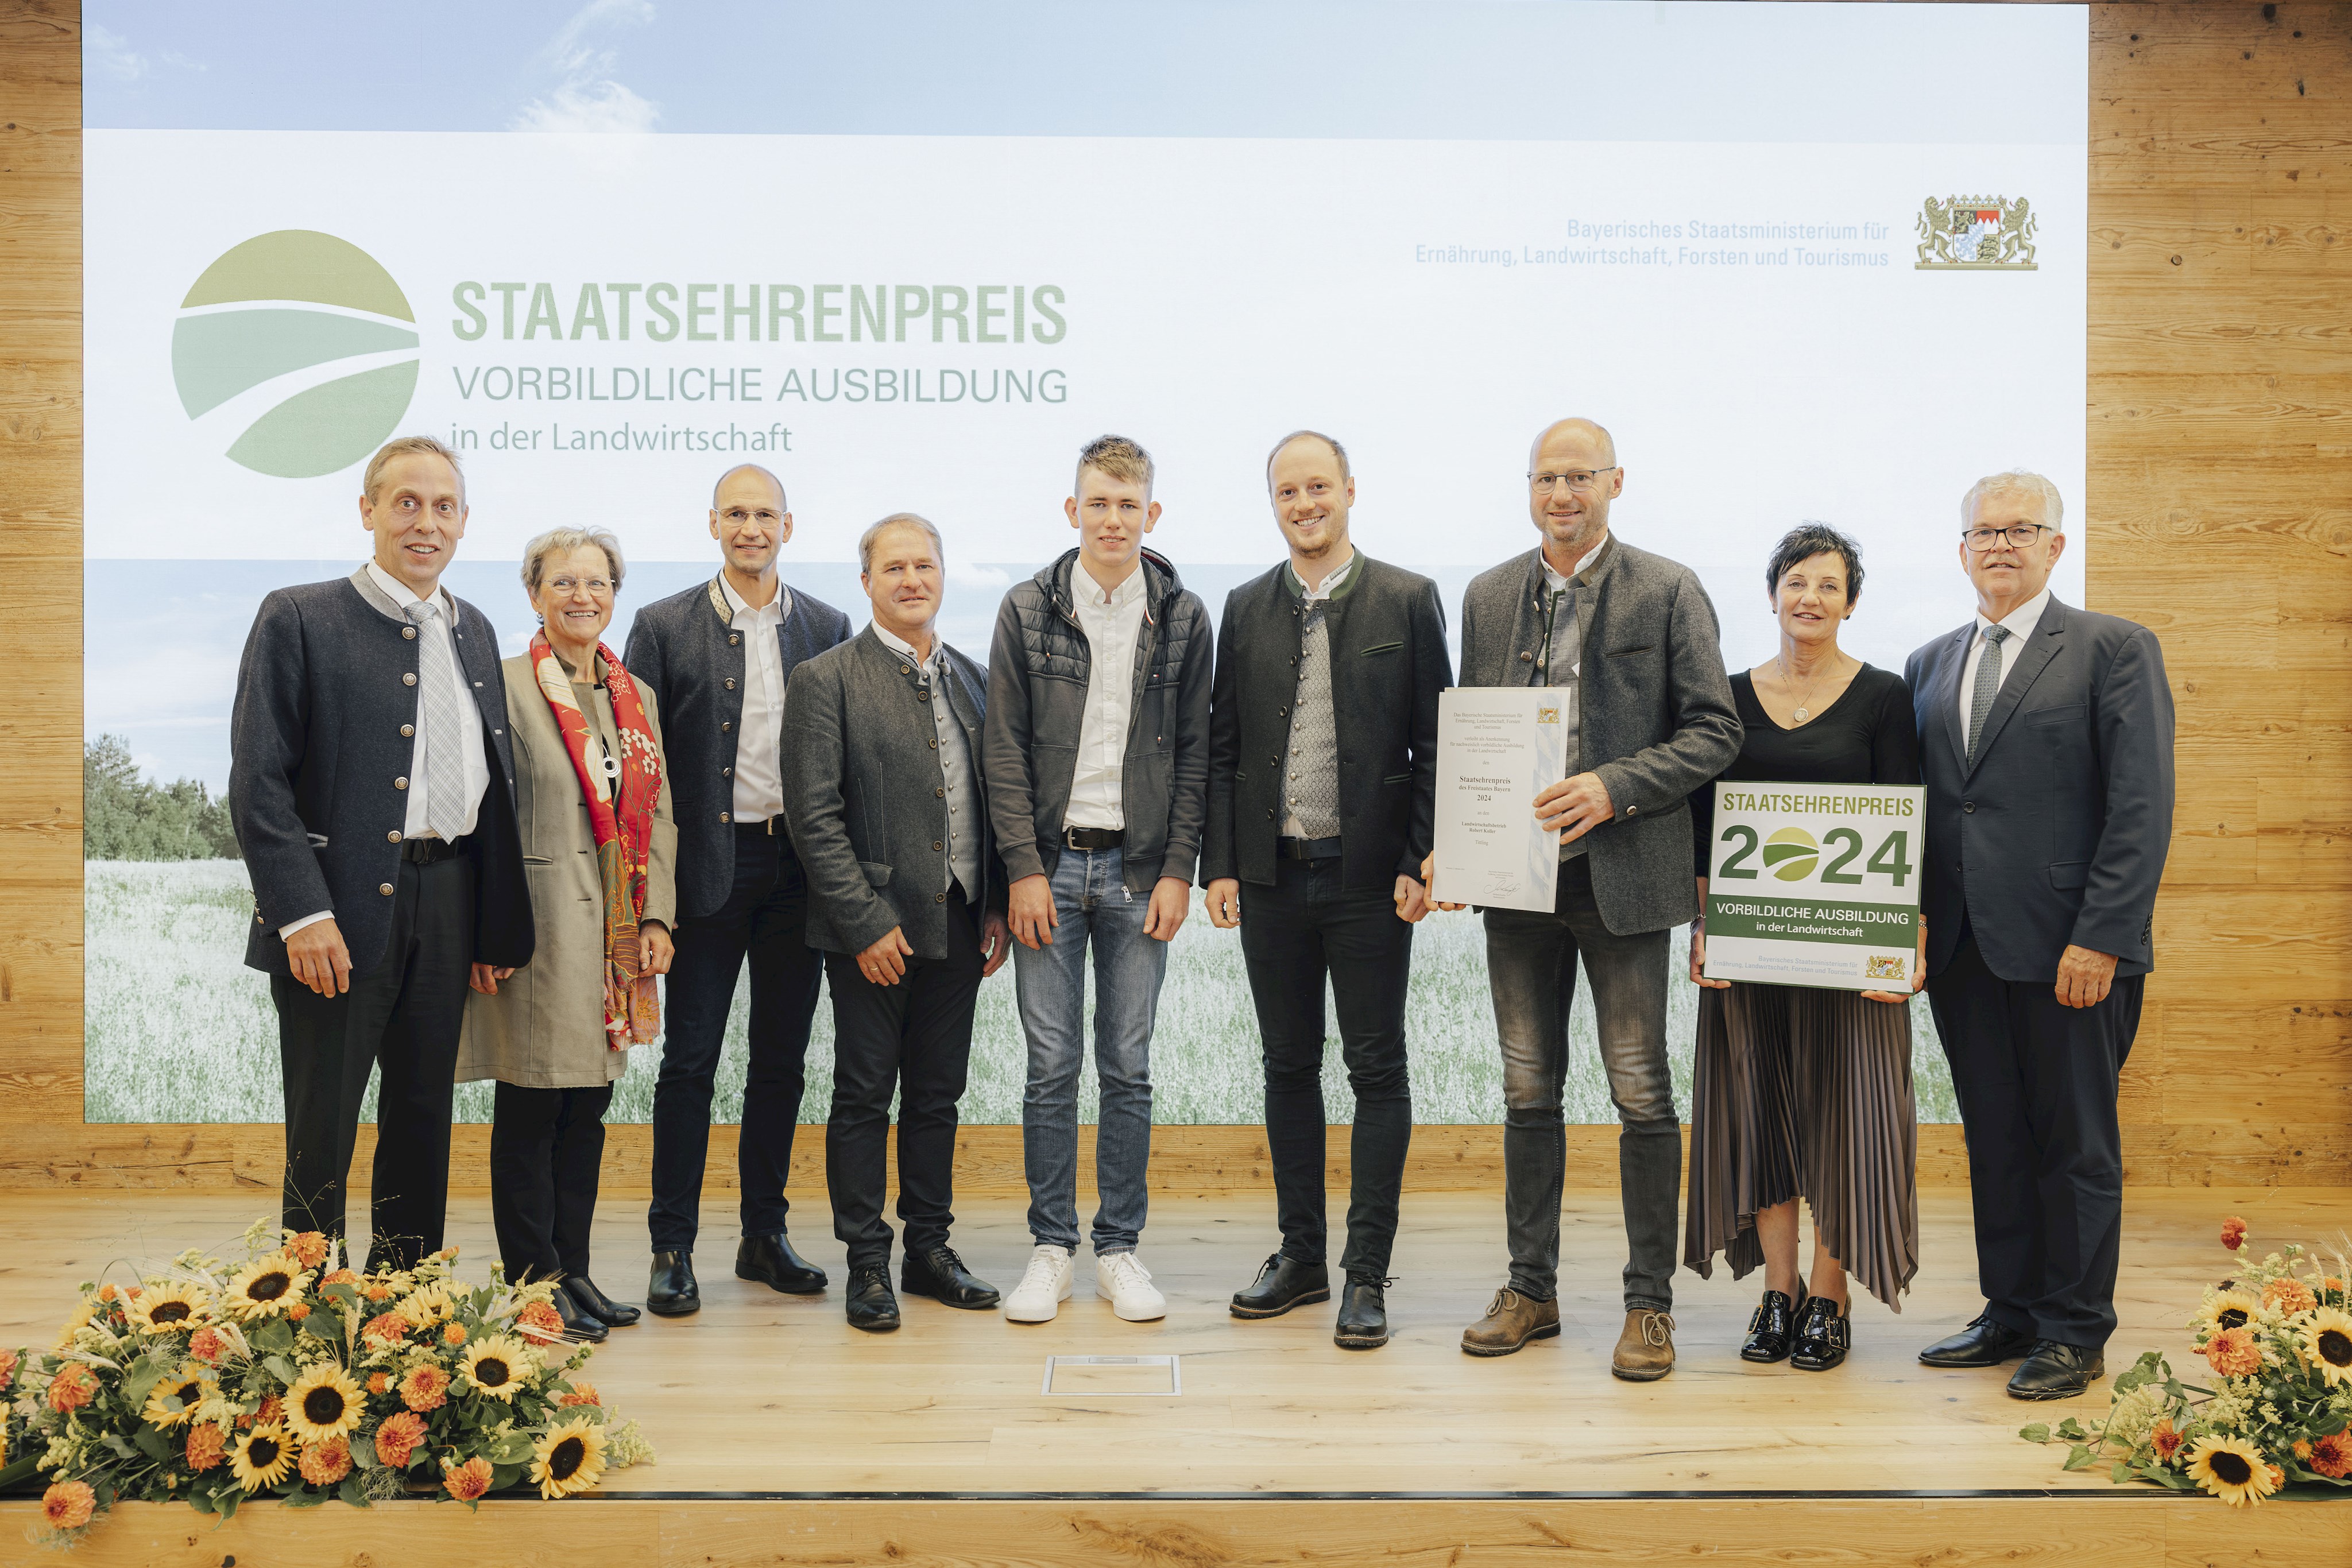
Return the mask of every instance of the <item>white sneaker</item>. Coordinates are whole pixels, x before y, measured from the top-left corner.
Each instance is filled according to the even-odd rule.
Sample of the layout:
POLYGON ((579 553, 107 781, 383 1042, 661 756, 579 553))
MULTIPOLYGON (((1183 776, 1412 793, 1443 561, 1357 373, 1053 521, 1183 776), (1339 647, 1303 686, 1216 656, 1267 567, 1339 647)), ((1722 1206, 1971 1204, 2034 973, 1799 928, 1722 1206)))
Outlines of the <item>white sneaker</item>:
POLYGON ((1048 1322, 1055 1317, 1058 1303, 1072 1295, 1074 1267, 1072 1250, 1050 1244, 1035 1245, 1022 1279, 1004 1300, 1003 1311, 1008 1321, 1022 1322, 1048 1322))
POLYGON ((1152 1277, 1133 1249, 1097 1255, 1097 1293, 1111 1301, 1116 1315, 1129 1322, 1149 1322, 1166 1317, 1166 1299, 1150 1282, 1152 1277))

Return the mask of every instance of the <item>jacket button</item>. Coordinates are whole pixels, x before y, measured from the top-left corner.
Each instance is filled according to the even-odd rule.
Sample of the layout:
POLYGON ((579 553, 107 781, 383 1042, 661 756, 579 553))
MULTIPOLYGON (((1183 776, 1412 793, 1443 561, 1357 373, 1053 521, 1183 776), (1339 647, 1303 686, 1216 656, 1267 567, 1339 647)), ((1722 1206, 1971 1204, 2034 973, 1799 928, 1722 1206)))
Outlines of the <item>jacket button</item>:
POLYGON ((938 749, 939 742, 936 737, 932 737, 929 743, 931 749, 938 749))
POLYGON ((1519 660, 1524 663, 1532 663, 1532 653, 1525 651, 1521 651, 1518 655, 1519 660))
POLYGON ((737 645, 740 643, 740 633, 730 633, 728 640, 730 647, 737 645))
POLYGON ((729 812, 723 811, 720 814, 720 821, 724 823, 731 822, 731 817, 729 812))
POLYGON ((944 787, 935 788, 935 798, 944 798, 944 787))
POLYGON ((405 777, 396 777, 394 782, 394 789, 404 790, 409 787, 409 779, 405 777))
POLYGON ((731 767, 722 767, 721 771, 722 778, 731 778, 732 769, 731 767))
POLYGON ((415 626, 403 627, 404 639, 414 640, 417 634, 415 626))
POLYGON ((1287 716, 1288 710, 1286 706, 1278 709, 1278 716, 1287 716))
POLYGON ((415 733, 414 726, 404 724, 400 727, 400 735, 404 737, 412 737, 415 733))
POLYGON ((387 841, 394 843, 401 842, 403 839, 403 833, 397 831, 394 831, 387 833, 387 841))
POLYGON ((722 721, 720 727, 723 732, 731 731, 731 721, 722 721))
POLYGON ((903 675, 911 674, 911 667, 902 664, 899 673, 903 675))
POLYGON ((943 904, 946 897, 945 893, 941 893, 935 894, 935 903, 943 904))
POLYGON ((928 691, 919 689, 916 694, 919 701, 928 701, 929 695, 928 691))
POLYGON ((402 677, 403 685, 409 686, 415 686, 418 677, 413 673, 404 673, 402 677))
POLYGON ((379 886, 380 894, 386 896, 394 895, 394 886, 391 883, 383 883, 379 886))
POLYGON ((936 852, 942 851, 944 847, 943 841, 934 841, 932 849, 936 852))
POLYGON ((1974 801, 1964 801, 1962 807, 1963 811, 1967 813, 1973 813, 1976 809, 1974 801))
POLYGON ((732 678, 726 678, 723 683, 725 689, 731 690, 735 689, 737 682, 732 678))
POLYGON ((1626 814, 1629 818, 1634 815, 1638 814, 1638 806, 1628 806, 1626 814))

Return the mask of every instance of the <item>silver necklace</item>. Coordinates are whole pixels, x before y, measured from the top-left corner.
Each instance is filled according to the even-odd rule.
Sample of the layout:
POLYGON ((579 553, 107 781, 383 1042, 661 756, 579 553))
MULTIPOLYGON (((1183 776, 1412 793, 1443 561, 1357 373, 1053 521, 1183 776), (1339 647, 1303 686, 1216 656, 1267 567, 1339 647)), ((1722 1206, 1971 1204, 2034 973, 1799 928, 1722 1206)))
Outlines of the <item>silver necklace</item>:
MULTIPOLYGON (((1800 724, 1807 721, 1811 716, 1809 706, 1823 677, 1818 675, 1793 710, 1793 717, 1800 724)), ((1775 658, 1785 684, 1793 684, 1783 654, 1775 658)))

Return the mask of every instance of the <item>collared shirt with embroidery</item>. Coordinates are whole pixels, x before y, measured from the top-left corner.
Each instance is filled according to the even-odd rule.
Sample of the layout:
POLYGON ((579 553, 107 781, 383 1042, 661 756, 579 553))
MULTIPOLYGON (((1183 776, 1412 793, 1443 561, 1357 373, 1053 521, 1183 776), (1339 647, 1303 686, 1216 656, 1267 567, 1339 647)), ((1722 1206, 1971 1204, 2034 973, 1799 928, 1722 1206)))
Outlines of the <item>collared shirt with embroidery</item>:
POLYGON ((948 810, 948 870, 943 891, 961 882, 969 903, 978 903, 982 891, 980 855, 982 833, 979 822, 981 794, 969 737, 954 712, 949 691, 955 678, 942 641, 934 636, 929 658, 919 656, 912 645, 877 622, 872 627, 883 645, 909 662, 928 691, 948 810))

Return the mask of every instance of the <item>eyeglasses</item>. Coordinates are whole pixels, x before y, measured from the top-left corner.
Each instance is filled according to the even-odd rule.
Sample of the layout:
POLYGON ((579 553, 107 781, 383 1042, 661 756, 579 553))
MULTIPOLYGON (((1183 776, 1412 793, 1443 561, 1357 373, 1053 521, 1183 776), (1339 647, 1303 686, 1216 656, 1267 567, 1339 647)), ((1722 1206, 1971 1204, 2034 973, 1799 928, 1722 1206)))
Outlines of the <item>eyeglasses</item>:
POLYGON ((2026 548, 2033 544, 2041 533, 2046 531, 2043 525, 2019 524, 2002 528, 1973 528, 1963 531, 1962 538, 1969 549, 1981 553, 2006 547, 2026 548))
POLYGON ((593 596, 598 598, 607 597, 612 593, 614 585, 609 580, 600 577, 578 579, 568 576, 558 576, 548 580, 545 586, 554 595, 568 597, 578 588, 584 585, 593 596))
POLYGON ((1598 471, 1576 470, 1555 472, 1530 473, 1528 476, 1533 491, 1538 494, 1549 493, 1563 482, 1572 494, 1588 495, 1596 493, 1599 482, 1602 475, 1617 471, 1614 466, 1598 471))

